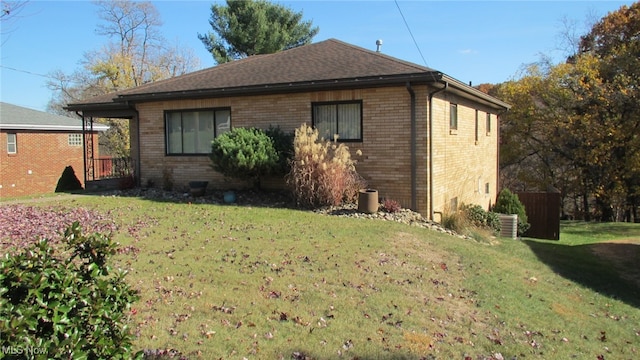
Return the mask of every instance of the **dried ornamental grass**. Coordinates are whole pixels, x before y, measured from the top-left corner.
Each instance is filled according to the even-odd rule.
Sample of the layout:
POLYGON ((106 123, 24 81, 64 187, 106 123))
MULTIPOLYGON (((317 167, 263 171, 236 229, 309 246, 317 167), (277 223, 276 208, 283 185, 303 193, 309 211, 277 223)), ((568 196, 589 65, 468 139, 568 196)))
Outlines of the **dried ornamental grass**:
POLYGON ((287 183, 292 188, 294 196, 298 204, 303 206, 314 207, 329 205, 338 205, 345 201, 353 201, 357 195, 358 190, 366 186, 363 179, 357 172, 355 168, 356 161, 352 159, 348 147, 343 144, 327 141, 319 137, 318 131, 304 123, 300 128, 295 130, 294 145, 294 156, 291 166, 291 171, 287 176, 287 183))

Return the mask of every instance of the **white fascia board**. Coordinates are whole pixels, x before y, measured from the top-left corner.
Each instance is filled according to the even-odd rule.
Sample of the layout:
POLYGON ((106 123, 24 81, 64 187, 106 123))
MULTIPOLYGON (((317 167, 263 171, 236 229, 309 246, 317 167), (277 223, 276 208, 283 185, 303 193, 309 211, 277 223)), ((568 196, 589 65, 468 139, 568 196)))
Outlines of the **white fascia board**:
MULTIPOLYGON (((21 124, 5 124, 0 124, 0 129, 15 130, 34 130, 57 131, 82 131, 82 126, 54 125, 43 125, 21 124)), ((108 130, 110 126, 103 125, 99 125, 93 124, 93 131, 97 131, 99 132, 108 130)), ((89 131, 89 128, 85 129, 89 131)))

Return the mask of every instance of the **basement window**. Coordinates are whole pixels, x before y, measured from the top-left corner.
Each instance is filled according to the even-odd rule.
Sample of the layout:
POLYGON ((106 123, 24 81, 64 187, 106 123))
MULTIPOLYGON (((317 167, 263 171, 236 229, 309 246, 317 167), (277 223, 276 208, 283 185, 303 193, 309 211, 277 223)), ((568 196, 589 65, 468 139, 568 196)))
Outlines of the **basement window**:
POLYGON ((16 154, 17 152, 17 134, 15 133, 7 133, 7 153, 10 154, 16 154))
POLYGON ((453 214, 454 213, 458 211, 458 197, 453 197, 455 198, 450 199, 450 210, 453 214))
POLYGON ((214 138, 230 130, 231 126, 231 112, 230 108, 221 108, 219 109, 211 109, 180 111, 169 111, 165 112, 166 154, 169 155, 207 155, 211 153, 211 143, 214 138))
POLYGON ((334 102, 312 103, 312 117, 313 125, 318 131, 320 136, 327 140, 334 140, 334 135, 338 136, 337 141, 351 142, 362 141, 362 101, 349 101, 347 102, 334 102))

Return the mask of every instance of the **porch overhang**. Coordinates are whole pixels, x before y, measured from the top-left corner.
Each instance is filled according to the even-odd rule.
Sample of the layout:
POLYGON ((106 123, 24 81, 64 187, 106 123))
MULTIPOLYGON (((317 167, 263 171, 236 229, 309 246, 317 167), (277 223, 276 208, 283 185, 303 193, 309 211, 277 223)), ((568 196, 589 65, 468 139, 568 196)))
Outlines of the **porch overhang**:
POLYGON ((133 105, 126 102, 112 102, 105 103, 91 103, 69 104, 64 108, 65 110, 72 111, 85 118, 111 118, 132 119, 137 115, 137 111, 133 105))

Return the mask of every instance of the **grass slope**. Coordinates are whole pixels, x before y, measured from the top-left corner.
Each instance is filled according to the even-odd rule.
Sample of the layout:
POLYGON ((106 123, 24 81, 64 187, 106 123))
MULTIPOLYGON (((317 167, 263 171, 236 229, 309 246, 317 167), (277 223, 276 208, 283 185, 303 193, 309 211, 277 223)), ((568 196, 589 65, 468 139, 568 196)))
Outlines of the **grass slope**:
MULTIPOLYGON (((502 240, 491 246, 400 224, 372 220, 339 218, 286 209, 164 203, 130 198, 89 197, 62 203, 58 206, 80 206, 111 213, 121 227, 115 238, 132 251, 117 256, 118 265, 131 270, 128 279, 142 294, 131 315, 139 349, 174 348, 191 358, 256 359, 384 359, 581 358, 631 359, 640 357, 640 286, 621 277, 611 262, 586 248, 550 242, 502 240), (596 283, 578 275, 584 271, 599 274, 596 283), (600 292, 603 281, 611 286, 600 292)), ((629 228, 640 233, 638 225, 629 228)))

